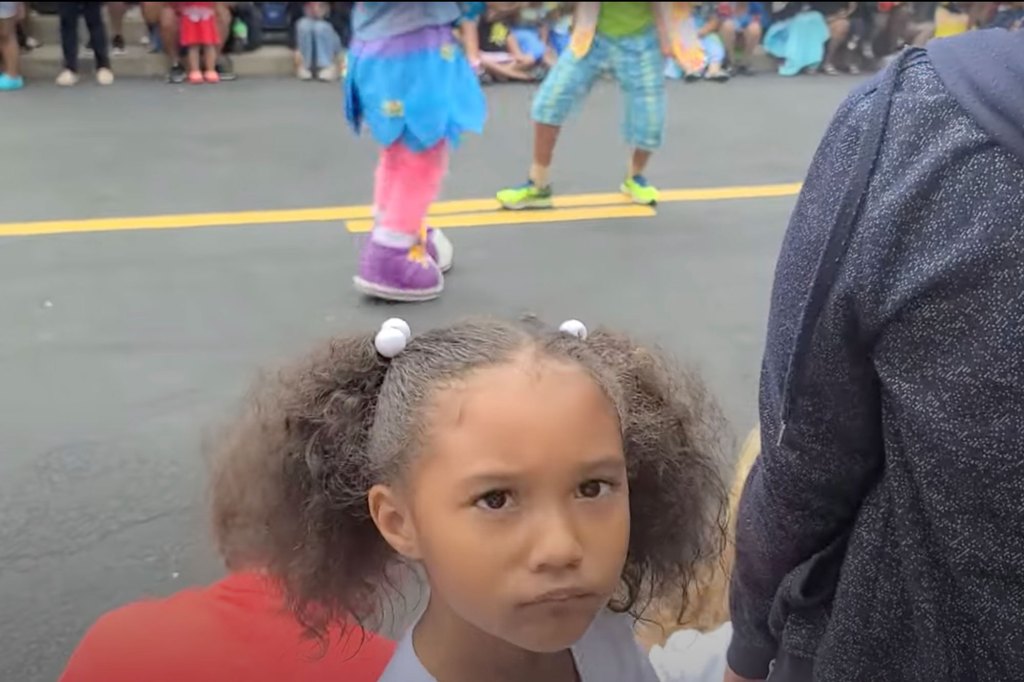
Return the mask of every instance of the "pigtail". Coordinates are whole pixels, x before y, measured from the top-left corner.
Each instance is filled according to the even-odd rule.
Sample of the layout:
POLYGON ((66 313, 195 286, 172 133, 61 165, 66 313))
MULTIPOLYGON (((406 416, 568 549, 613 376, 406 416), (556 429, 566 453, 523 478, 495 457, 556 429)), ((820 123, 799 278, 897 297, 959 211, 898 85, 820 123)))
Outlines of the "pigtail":
POLYGON ((678 618, 683 618, 695 586, 705 582, 709 571, 720 559, 726 538, 727 493, 724 481, 725 458, 722 450, 724 421, 698 377, 669 366, 663 357, 623 336, 600 330, 589 336, 585 344, 615 376, 621 394, 619 398, 630 487, 631 537, 623 576, 621 597, 612 605, 615 610, 640 616, 650 604, 671 601, 678 607, 678 618))
POLYGON ((376 530, 368 511, 367 499, 372 473, 366 454, 368 436, 389 361, 377 353, 372 334, 330 340, 301 363, 264 382, 219 450, 214 478, 214 528, 226 559, 258 564, 281 585, 288 605, 309 633, 325 644, 331 631, 353 620, 371 629, 388 595, 387 571, 394 554, 376 530), (231 501, 247 498, 245 519, 231 510, 231 501))

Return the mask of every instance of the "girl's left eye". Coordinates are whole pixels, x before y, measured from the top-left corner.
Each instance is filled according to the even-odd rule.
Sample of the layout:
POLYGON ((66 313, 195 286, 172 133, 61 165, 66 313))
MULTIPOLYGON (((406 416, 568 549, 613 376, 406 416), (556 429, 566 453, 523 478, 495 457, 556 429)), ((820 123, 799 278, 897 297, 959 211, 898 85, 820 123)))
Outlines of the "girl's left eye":
POLYGON ((612 489, 612 485, 609 481, 593 480, 588 480, 578 486, 578 495, 582 498, 596 498, 607 494, 612 489))

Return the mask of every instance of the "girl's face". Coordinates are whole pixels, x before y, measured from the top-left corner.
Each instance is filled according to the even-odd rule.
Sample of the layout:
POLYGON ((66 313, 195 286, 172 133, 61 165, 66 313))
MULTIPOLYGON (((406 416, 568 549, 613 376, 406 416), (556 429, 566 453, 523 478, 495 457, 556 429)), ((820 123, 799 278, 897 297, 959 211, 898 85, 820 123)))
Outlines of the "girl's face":
POLYGON ((425 449, 413 461, 405 486, 371 495, 371 508, 382 533, 398 551, 421 562, 429 576, 433 601, 440 599, 452 614, 474 628, 529 651, 550 652, 566 649, 578 640, 618 587, 627 551, 630 519, 626 468, 619 423, 613 405, 585 371, 574 365, 528 355, 518 362, 478 371, 457 385, 440 391, 431 410, 425 449))

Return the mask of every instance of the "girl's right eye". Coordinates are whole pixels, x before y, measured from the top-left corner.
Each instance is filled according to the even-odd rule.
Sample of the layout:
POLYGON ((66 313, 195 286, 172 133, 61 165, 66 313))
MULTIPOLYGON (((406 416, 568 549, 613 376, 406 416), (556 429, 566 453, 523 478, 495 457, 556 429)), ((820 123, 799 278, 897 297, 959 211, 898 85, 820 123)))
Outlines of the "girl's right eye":
POLYGON ((490 491, 479 497, 476 501, 476 506, 487 510, 496 511, 504 509, 508 506, 510 499, 510 495, 509 491, 503 490, 490 491))

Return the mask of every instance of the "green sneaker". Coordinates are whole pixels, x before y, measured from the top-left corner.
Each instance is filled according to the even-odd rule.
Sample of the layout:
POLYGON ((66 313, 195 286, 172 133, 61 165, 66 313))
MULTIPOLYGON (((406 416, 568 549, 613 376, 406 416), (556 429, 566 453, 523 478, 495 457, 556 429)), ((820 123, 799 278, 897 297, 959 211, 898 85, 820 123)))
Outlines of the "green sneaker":
POLYGON ((636 175, 631 178, 627 178, 620 187, 620 191, 629 196, 633 203, 652 206, 656 204, 658 200, 658 190, 647 182, 647 180, 641 175, 636 175))
POLYGON ((497 193, 496 198, 503 208, 512 210, 549 208, 553 206, 551 187, 538 188, 531 180, 521 185, 501 190, 497 193))

